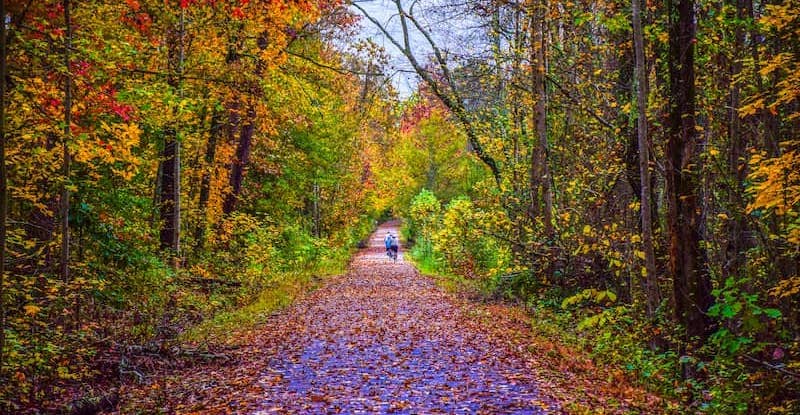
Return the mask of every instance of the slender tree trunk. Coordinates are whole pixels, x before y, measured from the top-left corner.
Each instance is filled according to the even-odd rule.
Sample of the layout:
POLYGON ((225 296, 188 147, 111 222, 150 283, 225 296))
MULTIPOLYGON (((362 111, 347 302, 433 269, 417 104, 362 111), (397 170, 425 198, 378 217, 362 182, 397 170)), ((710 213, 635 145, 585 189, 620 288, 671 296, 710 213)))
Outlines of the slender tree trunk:
POLYGON ((3 372, 4 362, 6 316, 5 285, 5 274, 7 225, 6 221, 8 212, 7 177, 5 153, 6 131, 6 99, 7 57, 7 30, 5 20, 6 13, 5 6, 5 0, 0 0, 0 41, 0 379, 4 379, 3 372))
POLYGON ((215 110, 212 116, 209 139, 207 143, 204 158, 203 174, 200 185, 200 192, 198 206, 198 213, 201 217, 198 224, 195 235, 196 244, 198 248, 204 247, 204 239, 207 226, 207 207, 210 196, 210 190, 211 179, 215 172, 214 163, 216 154, 218 135, 221 128, 221 121, 220 119, 222 115, 219 111, 215 110))
POLYGON ((162 154, 160 205, 160 212, 162 224, 160 238, 162 249, 172 250, 174 255, 179 252, 180 205, 179 188, 179 146, 175 126, 170 126, 164 129, 164 148, 162 154))
POLYGON ((666 171, 668 210, 668 222, 670 254, 669 266, 673 277, 673 292, 676 320, 683 327, 684 333, 682 353, 688 345, 698 344, 707 337, 710 329, 710 320, 706 313, 713 301, 711 294, 711 283, 707 268, 707 256, 701 245, 702 214, 698 205, 698 163, 696 155, 697 133, 695 119, 695 87, 694 50, 696 25, 693 0, 671 0, 669 4, 670 22, 669 45, 670 101, 669 134, 666 152, 666 171))
POLYGON ((657 279, 652 229, 649 157, 649 145, 647 111, 647 103, 648 85, 641 14, 641 0, 632 0, 632 20, 634 43, 635 67, 637 90, 637 106, 638 110, 637 125, 637 132, 639 160, 641 228, 642 236, 642 247, 645 257, 644 278, 647 312, 648 317, 652 319, 660 302, 660 294, 657 279))
POLYGON ((312 188, 312 220, 313 224, 312 235, 318 238, 321 236, 320 211, 320 188, 317 182, 315 181, 312 188))
MULTIPOLYGON (((628 102, 633 98, 634 78, 634 50, 631 40, 631 32, 626 31, 609 35, 618 52, 616 58, 611 60, 607 65, 609 71, 617 70, 617 81, 613 89, 617 102, 621 103, 628 102)), ((637 129, 632 126, 632 121, 636 121, 629 113, 616 108, 616 126, 619 130, 618 136, 625 140, 624 150, 620 157, 624 163, 625 175, 631 188, 631 200, 641 202, 641 193, 639 161, 639 148, 637 140, 637 129)), ((637 279, 635 275, 629 274, 625 281, 628 294, 630 299, 639 298, 646 298, 647 289, 643 279, 637 279)), ((627 194, 620 193, 620 203, 627 205, 627 194)), ((635 223, 629 226, 638 227, 641 223, 641 216, 633 218, 635 223)))
MULTIPOLYGON (((174 255, 178 255, 180 251, 180 145, 175 124, 164 128, 164 145, 162 156, 160 203, 161 229, 160 235, 161 249, 166 250, 171 250, 174 255)), ((184 53, 183 49, 184 39, 184 13, 182 9, 178 26, 169 28, 167 34, 168 62, 168 85, 180 95, 182 77, 184 53)), ((173 107, 173 115, 177 114, 177 109, 173 107)))
MULTIPOLYGON (((744 153, 745 139, 742 134, 740 118, 738 112, 740 105, 740 91, 736 79, 742 71, 741 52, 745 45, 745 31, 738 22, 734 34, 734 45, 730 59, 729 92, 728 121, 728 161, 730 186, 728 200, 732 216, 727 222, 728 232, 728 239, 725 251, 725 261, 722 268, 723 276, 736 275, 743 263, 742 251, 748 248, 746 233, 747 227, 744 209, 744 182, 747 171, 744 161, 744 153)), ((731 0, 732 5, 736 8, 737 21, 742 23, 747 17, 747 8, 752 7, 752 3, 746 0, 731 0)))
POLYGON ((538 4, 531 17, 532 65, 532 89, 534 102, 533 121, 536 134, 530 172, 531 212, 533 216, 541 216, 544 228, 544 233, 549 240, 553 235, 552 212, 552 196, 550 182, 550 174, 547 153, 548 149, 547 122, 545 47, 546 49, 544 6, 538 4))
POLYGON ((70 245, 69 222, 70 198, 69 183, 70 179, 71 157, 69 150, 69 144, 71 140, 72 106, 72 79, 70 66, 72 42, 72 32, 70 11, 71 5, 69 0, 64 0, 63 4, 66 32, 64 50, 64 62, 66 74, 64 82, 64 136, 62 142, 63 163, 62 168, 61 205, 61 244, 60 267, 60 275, 64 283, 69 282, 69 267, 70 245))
POLYGON ((255 110, 252 105, 248 103, 246 113, 239 132, 239 138, 235 158, 232 163, 230 177, 230 191, 225 200, 223 207, 223 212, 227 215, 232 213, 236 208, 241 191, 243 180, 246 172, 246 168, 249 163, 250 154, 255 126, 255 110))

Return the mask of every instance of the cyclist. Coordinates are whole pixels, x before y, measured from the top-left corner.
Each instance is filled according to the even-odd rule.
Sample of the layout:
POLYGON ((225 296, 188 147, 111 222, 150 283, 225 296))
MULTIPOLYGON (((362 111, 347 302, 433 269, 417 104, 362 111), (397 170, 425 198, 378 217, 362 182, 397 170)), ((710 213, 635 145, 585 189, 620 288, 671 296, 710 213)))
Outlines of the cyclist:
POLYGON ((384 239, 385 246, 387 255, 396 261, 399 248, 397 237, 395 236, 389 231, 384 239))
POLYGON ((387 256, 390 256, 390 252, 392 237, 391 231, 387 231, 386 235, 384 239, 384 243, 386 251, 387 256))

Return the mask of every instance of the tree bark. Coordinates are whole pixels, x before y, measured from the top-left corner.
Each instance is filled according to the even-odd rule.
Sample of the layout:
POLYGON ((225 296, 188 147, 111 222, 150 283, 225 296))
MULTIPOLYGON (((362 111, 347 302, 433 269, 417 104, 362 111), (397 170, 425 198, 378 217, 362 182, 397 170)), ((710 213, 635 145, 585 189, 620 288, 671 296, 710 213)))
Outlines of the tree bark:
MULTIPOLYGON (((728 77, 729 89, 728 124, 728 172, 730 182, 728 200, 732 217, 727 221, 728 239, 725 248, 725 260, 722 267, 723 277, 738 274, 744 258, 741 253, 749 247, 746 236, 747 230, 746 213, 743 208, 745 204, 744 199, 744 182, 747 173, 744 150, 746 143, 741 128, 741 123, 738 111, 741 104, 739 86, 735 79, 739 76, 742 70, 741 55, 745 45, 745 33, 741 23, 737 23, 734 35, 734 45, 729 63, 730 67, 730 73, 728 77)), ((745 0, 730 0, 736 11, 737 22, 742 22, 748 18, 747 10, 752 7, 752 2, 745 0)))
POLYGON ((64 0, 63 4, 65 24, 64 62, 66 74, 64 81, 64 136, 62 140, 62 178, 60 207, 61 235, 60 275, 64 283, 69 282, 69 271, 70 241, 69 227, 70 193, 69 189, 71 156, 69 150, 69 144, 71 140, 72 106, 72 79, 70 68, 72 41, 72 31, 70 11, 71 5, 69 0, 64 0))
POLYGON ((7 51, 7 30, 5 22, 6 11, 5 6, 5 0, 0 0, 0 16, 3 20, 0 27, 0 379, 4 379, 3 373, 4 361, 6 316, 5 285, 5 275, 6 249, 8 204, 6 160, 5 151, 6 135, 6 105, 7 51))
POLYGON ((536 217, 541 216, 544 229, 544 233, 548 240, 553 237, 552 206, 553 200, 548 155, 546 71, 545 51, 546 47, 545 26, 545 11, 543 5, 536 5, 531 16, 531 42, 532 56, 531 71, 532 89, 534 104, 533 119, 534 129, 536 133, 530 171, 531 215, 536 217))
POLYGON ((244 176, 246 172, 246 168, 249 163, 250 154, 255 126, 255 110, 251 104, 247 104, 247 108, 244 119, 239 130, 239 138, 235 158, 232 162, 230 176, 230 192, 226 197, 223 207, 223 211, 225 215, 231 214, 236 208, 241 191, 244 176))
POLYGON ((645 256, 644 277, 647 316, 651 319, 655 317, 656 310, 661 301, 656 272, 655 256, 653 242, 650 190, 649 143, 647 113, 647 96, 649 87, 648 82, 641 14, 641 0, 632 0, 632 20, 634 43, 634 55, 637 89, 637 106, 638 110, 637 123, 637 135, 639 159, 641 234, 642 232, 642 248, 645 256))
MULTIPOLYGON (((177 128, 173 124, 164 128, 164 146, 162 154, 160 201, 160 209, 161 225, 160 240, 162 250, 171 250, 173 255, 177 255, 180 251, 180 161, 180 145, 177 135, 177 128)), ((184 13, 182 10, 178 27, 172 26, 167 30, 168 68, 167 84, 180 95, 181 81, 183 68, 184 18, 184 13)), ((173 115, 177 115, 177 108, 173 108, 173 115)))
POLYGON ((210 191, 211 179, 215 171, 214 164, 216 154, 218 135, 221 128, 221 119, 222 115, 219 110, 215 110, 212 115, 209 139, 206 145, 204 157, 203 174, 201 179, 198 206, 198 213, 201 217, 198 222, 198 226, 195 233, 195 240, 198 248, 202 248, 204 245, 205 232, 207 227, 206 219, 207 215, 207 207, 210 196, 210 191))
POLYGON ((160 235, 161 249, 170 250, 176 255, 179 251, 180 206, 179 187, 179 147, 176 130, 172 125, 164 129, 164 148, 162 152, 162 165, 160 199, 160 213, 162 225, 160 235))
POLYGON ((697 345, 708 336, 710 328, 710 320, 706 313, 713 301, 711 294, 711 284, 707 267, 707 255, 701 246, 702 238, 701 234, 702 216, 698 202, 698 161, 696 155, 697 133, 695 119, 695 85, 694 50, 696 26, 693 0, 678 0, 667 3, 670 16, 669 49, 670 99, 669 134, 666 152, 666 172, 670 258, 669 266, 673 279, 673 294, 676 321, 683 327, 682 353, 688 345, 697 345))

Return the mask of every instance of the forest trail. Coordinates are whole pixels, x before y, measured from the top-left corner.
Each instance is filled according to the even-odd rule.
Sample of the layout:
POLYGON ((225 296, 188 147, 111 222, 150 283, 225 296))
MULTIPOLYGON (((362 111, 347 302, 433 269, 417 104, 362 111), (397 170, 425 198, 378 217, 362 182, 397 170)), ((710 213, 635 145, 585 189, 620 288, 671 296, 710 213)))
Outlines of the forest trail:
POLYGON ((325 278, 319 287, 250 330, 229 334, 221 345, 211 346, 211 359, 186 358, 161 363, 144 384, 127 384, 120 392, 120 405, 114 413, 123 414, 162 411, 179 414, 272 414, 521 414, 582 413, 601 408, 607 413, 660 413, 661 399, 632 385, 621 371, 595 364, 582 353, 560 344, 557 338, 543 338, 532 331, 530 314, 519 307, 478 300, 446 291, 403 259, 402 250, 396 264, 386 256, 382 241, 387 231, 398 232, 398 222, 382 224, 354 257, 346 274, 325 278))
POLYGON ((225 358, 206 361, 188 360, 174 362, 154 372, 147 384, 129 384, 121 390, 120 406, 114 413, 134 413, 156 409, 179 414, 321 414, 325 413, 412 414, 424 413, 471 414, 539 414, 561 412, 554 396, 560 401, 565 397, 557 390, 554 394, 552 381, 539 384, 540 360, 530 358, 529 322, 505 309, 495 313, 478 304, 447 292, 404 260, 402 250, 396 263, 386 256, 382 241, 387 231, 398 232, 398 222, 387 222, 372 235, 367 246, 355 255, 346 274, 327 278, 319 288, 295 301, 291 306, 273 315, 253 332, 230 334, 229 345, 209 352, 225 358))
POLYGON ((265 390, 263 408, 254 413, 445 413, 546 414, 553 405, 540 397, 531 368, 522 364, 506 346, 478 328, 464 310, 428 278, 422 276, 400 256, 394 264, 385 254, 383 238, 389 229, 397 235, 397 223, 390 222, 381 226, 371 237, 368 246, 356 255, 347 274, 334 280, 288 309, 273 323, 285 327, 286 335, 276 355, 271 357, 260 382, 265 390))

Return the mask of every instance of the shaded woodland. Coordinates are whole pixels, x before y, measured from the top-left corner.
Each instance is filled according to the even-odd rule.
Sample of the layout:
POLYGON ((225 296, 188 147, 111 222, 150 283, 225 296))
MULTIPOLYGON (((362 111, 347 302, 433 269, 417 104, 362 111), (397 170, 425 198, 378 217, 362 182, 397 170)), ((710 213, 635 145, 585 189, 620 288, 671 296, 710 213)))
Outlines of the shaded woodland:
POLYGON ((210 344, 288 303, 326 275, 341 273, 352 253, 382 218, 403 218, 403 237, 419 270, 480 290, 487 299, 517 303, 532 315, 532 328, 588 353, 597 364, 614 367, 666 400, 664 411, 680 413, 796 413, 800 408, 800 19, 798 0, 542 1, 382 1, 392 19, 375 14, 361 2, 301 0, 75 0, 45 1, 5 0, 1 3, 0 72, 0 407, 5 414, 63 410, 76 397, 143 380, 149 369, 132 363, 138 354, 162 356, 199 353, 186 344, 210 344), (408 98, 394 90, 392 54, 399 54, 420 82, 408 98), (362 35, 368 30, 383 33, 386 47, 362 35))

